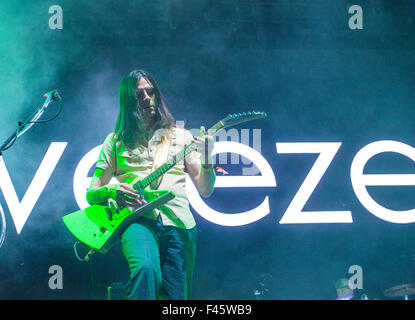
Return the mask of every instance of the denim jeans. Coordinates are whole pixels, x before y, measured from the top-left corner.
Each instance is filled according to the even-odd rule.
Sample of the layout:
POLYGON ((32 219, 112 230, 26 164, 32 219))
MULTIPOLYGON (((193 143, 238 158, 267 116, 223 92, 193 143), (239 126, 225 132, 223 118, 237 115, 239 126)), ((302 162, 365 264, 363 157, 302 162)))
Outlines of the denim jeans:
POLYGON ((127 227, 121 236, 122 249, 130 268, 130 277, 126 289, 126 299, 147 300, 161 299, 172 300, 183 300, 190 299, 191 295, 193 272, 196 251, 197 237, 197 227, 188 230, 170 226, 162 226, 160 214, 158 219, 154 220, 143 218, 127 227))

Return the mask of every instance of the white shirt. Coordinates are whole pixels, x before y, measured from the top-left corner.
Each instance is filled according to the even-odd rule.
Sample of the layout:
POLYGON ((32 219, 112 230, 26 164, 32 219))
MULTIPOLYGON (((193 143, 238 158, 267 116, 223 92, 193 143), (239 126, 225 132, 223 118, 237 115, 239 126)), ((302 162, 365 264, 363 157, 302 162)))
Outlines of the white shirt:
MULTIPOLYGON (((130 183, 138 177, 143 178, 150 174, 153 166, 154 158, 157 147, 161 140, 162 135, 168 136, 170 132, 166 129, 157 131, 150 140, 147 147, 143 146, 138 147, 132 150, 128 150, 125 146, 123 142, 119 141, 115 145, 115 135, 112 131, 106 138, 103 144, 96 167, 105 170, 111 169, 115 177, 119 183, 130 183)), ((162 178, 157 190, 170 190, 177 196, 154 211, 143 214, 146 218, 156 219, 159 212, 161 214, 163 225, 169 225, 185 229, 192 229, 196 224, 194 218, 190 210, 186 194, 185 183, 186 174, 185 171, 185 162, 200 161, 200 154, 193 150, 186 156, 184 160, 178 161, 175 166, 165 173, 162 178)), ((183 150, 185 146, 191 143, 193 137, 189 131, 185 129, 176 127, 172 129, 172 134, 169 141, 168 152, 168 157, 172 156, 183 150)))

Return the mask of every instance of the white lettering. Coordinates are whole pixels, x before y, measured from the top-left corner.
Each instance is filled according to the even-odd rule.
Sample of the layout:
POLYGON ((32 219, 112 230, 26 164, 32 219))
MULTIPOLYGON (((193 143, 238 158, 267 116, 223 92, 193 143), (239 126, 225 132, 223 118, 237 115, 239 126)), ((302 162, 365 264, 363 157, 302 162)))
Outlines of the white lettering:
POLYGON ((319 155, 313 166, 296 194, 290 204, 280 221, 281 224, 296 223, 351 223, 352 221, 351 211, 315 211, 303 212, 302 210, 314 190, 329 166, 338 150, 341 144, 342 143, 330 143, 316 142, 314 143, 276 143, 277 153, 318 153, 319 155))
POLYGON ((415 161, 415 148, 400 142, 385 140, 371 143, 362 148, 356 155, 352 162, 350 175, 353 188, 357 197, 363 206, 374 215, 383 220, 395 223, 410 223, 415 222, 415 209, 405 210, 392 210, 379 205, 368 193, 366 186, 411 186, 415 185, 415 174, 363 174, 364 168, 367 162, 375 155, 385 152, 392 152, 401 154, 415 161))
POLYGON ((1 156, 0 159, 0 188, 2 191, 12 217, 18 234, 20 233, 38 199, 50 177, 62 155, 63 152, 67 144, 66 142, 52 142, 25 194, 21 202, 20 203, 9 174, 1 156))
MULTIPOLYGON (((252 161, 261 172, 261 176, 217 176, 215 184, 215 188, 238 187, 275 187, 277 184, 272 169, 262 155, 255 150, 243 144, 227 141, 215 143, 212 153, 212 155, 219 153, 231 152, 242 155, 252 161)), ((186 191, 190 203, 197 212, 199 214, 207 220, 220 225, 229 226, 238 226, 252 223, 264 217, 270 212, 268 195, 260 205, 253 209, 244 212, 232 214, 228 214, 217 211, 209 207, 201 198, 189 176, 186 176, 186 191)))

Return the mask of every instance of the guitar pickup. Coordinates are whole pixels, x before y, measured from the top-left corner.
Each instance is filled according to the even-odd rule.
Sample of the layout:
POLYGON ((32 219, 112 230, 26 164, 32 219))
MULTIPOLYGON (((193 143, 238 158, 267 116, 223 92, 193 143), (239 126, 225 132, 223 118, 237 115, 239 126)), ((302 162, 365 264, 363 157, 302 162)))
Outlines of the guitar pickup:
POLYGON ((106 206, 106 211, 108 220, 111 221, 113 220, 113 214, 111 208, 107 207, 106 206))
POLYGON ((120 211, 116 203, 112 201, 108 201, 106 208, 107 217, 109 221, 112 221, 114 218, 114 214, 116 218, 117 216, 117 215, 120 211))

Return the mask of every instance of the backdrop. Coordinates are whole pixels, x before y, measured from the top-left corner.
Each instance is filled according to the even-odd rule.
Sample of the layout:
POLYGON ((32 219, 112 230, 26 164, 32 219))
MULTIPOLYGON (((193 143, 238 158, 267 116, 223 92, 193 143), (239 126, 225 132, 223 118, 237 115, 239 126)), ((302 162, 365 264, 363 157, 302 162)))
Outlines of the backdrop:
MULTIPOLYGON (((353 159, 362 148, 375 141, 391 140, 414 146, 414 97, 415 5, 410 1, 286 0, 272 1, 238 0, 158 1, 41 1, 2 1, 0 5, 0 143, 44 102, 43 94, 53 89, 61 91, 62 111, 54 121, 35 125, 3 154, 2 182, 11 179, 14 190, 1 187, 0 200, 6 216, 7 234, 0 252, 0 299, 105 299, 106 286, 128 281, 128 267, 118 242, 106 255, 96 254, 90 263, 77 261, 73 249, 74 238, 62 223, 62 216, 80 209, 74 194, 74 174, 79 163, 88 152, 101 144, 113 129, 118 112, 118 87, 122 76, 137 68, 147 69, 156 78, 176 119, 186 122, 186 128, 210 127, 229 113, 256 110, 266 111, 269 118, 238 126, 236 130, 248 129, 250 147, 260 152, 271 168, 277 185, 273 187, 249 187, 217 188, 206 204, 219 212, 232 214, 254 209, 268 196, 269 213, 253 223, 233 227, 216 224, 203 217, 192 207, 200 231, 194 278, 193 299, 336 299, 335 280, 352 277, 350 266, 361 266, 362 285, 356 292, 357 297, 364 293, 372 299, 385 299, 384 290, 400 284, 414 282, 414 228, 412 223, 396 223, 382 219, 373 214, 360 202, 353 189, 350 172, 353 159), (279 223, 316 161, 318 153, 277 153, 276 142, 337 142, 341 145, 305 204, 302 211, 351 211, 352 223, 279 223), (28 189, 52 142, 65 142, 65 147, 44 187, 36 185, 28 189), (13 192, 21 203, 30 190, 40 193, 32 208, 22 208, 16 215, 29 215, 19 234, 11 213, 13 205, 4 195, 13 192), (58 265, 63 269, 63 289, 51 289, 49 267, 58 265), (349 8, 356 3, 363 10, 360 21, 349 8), (254 138, 254 129, 260 129, 260 145, 254 138), (355 26, 361 21, 362 28, 351 29, 350 20, 355 26)), ((415 207, 414 186, 369 186, 368 193, 377 203, 392 210, 409 210, 415 207)), ((395 152, 387 152, 375 156, 367 162, 365 173, 411 174, 415 171, 413 159, 395 152)), ((252 166, 241 161, 233 163, 219 165, 233 176, 252 166)), ((58 111, 58 103, 51 103, 42 119, 52 117, 58 111)))

